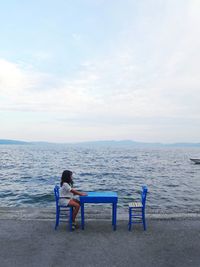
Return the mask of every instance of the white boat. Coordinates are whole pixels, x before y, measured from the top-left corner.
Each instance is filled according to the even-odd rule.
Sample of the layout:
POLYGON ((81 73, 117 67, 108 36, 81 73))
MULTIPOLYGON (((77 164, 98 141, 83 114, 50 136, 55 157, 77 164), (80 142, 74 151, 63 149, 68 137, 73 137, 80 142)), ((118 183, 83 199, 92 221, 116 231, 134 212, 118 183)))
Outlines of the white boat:
POLYGON ((197 159, 190 158, 190 160, 194 162, 196 164, 200 164, 200 159, 195 158, 197 159))

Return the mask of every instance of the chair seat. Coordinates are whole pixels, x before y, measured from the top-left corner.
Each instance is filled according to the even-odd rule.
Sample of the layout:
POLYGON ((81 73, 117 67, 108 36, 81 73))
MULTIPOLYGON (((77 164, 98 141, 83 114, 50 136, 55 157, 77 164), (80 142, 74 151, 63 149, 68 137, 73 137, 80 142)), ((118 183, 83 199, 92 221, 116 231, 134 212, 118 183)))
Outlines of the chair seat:
POLYGON ((132 202, 130 203, 129 204, 129 208, 142 208, 142 206, 143 206, 141 202, 132 202))

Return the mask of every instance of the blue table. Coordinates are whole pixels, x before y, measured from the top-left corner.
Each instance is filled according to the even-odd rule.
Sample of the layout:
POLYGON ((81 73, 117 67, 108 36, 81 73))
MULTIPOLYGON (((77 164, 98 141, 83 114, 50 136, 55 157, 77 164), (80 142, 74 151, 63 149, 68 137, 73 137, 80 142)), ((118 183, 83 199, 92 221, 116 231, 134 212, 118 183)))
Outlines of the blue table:
POLYGON ((80 196, 81 214, 81 226, 84 231, 84 204, 87 203, 111 203, 112 205, 112 220, 113 230, 116 230, 117 209, 117 207, 118 197, 116 192, 106 191, 102 192, 90 192, 86 193, 89 195, 85 196, 80 196))

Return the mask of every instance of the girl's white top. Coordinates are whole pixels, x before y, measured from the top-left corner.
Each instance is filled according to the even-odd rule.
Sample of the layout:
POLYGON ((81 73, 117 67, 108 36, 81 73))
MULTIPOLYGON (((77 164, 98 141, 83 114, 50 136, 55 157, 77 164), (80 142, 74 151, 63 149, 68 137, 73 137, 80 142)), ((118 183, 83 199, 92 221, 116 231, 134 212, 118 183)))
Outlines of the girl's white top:
POLYGON ((63 183, 62 187, 60 189, 60 197, 59 204, 62 205, 68 205, 68 204, 70 200, 71 199, 73 198, 73 194, 71 192, 72 187, 67 183, 63 183))

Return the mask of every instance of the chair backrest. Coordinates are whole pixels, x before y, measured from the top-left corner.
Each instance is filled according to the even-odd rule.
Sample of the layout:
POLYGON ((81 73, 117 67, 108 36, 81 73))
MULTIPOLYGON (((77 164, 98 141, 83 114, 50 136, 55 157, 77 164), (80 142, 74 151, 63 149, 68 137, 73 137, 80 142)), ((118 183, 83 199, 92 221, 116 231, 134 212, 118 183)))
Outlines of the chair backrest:
POLYGON ((141 199, 143 206, 143 208, 145 208, 146 200, 148 189, 146 186, 142 186, 141 199))
POLYGON ((59 202, 59 187, 57 184, 54 188, 54 192, 56 203, 57 206, 59 202))

